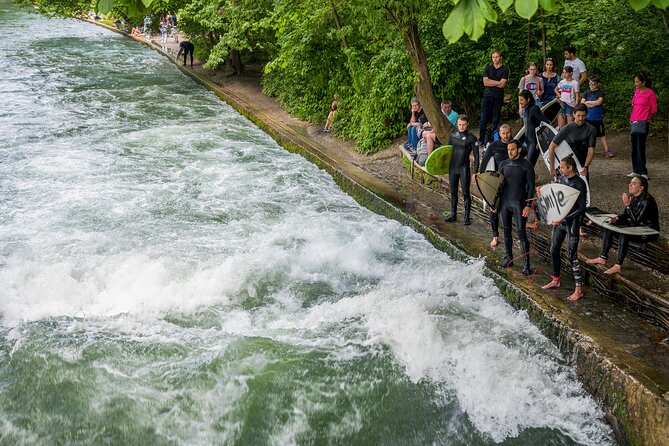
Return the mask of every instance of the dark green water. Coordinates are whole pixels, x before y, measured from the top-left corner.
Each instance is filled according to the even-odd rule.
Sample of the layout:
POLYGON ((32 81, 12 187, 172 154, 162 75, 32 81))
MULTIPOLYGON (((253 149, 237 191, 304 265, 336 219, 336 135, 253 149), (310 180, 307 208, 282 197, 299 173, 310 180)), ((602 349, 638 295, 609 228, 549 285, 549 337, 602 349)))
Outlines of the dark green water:
POLYGON ((75 20, 48 19, 0 0, 0 60, 4 61, 0 83, 0 395, 0 445, 194 445, 227 444, 534 445, 611 444, 611 437, 598 406, 587 396, 555 347, 520 313, 506 305, 491 281, 483 276, 482 262, 459 263, 438 252, 412 230, 368 212, 339 190, 330 177, 296 155, 287 154, 265 134, 182 74, 161 56, 121 36, 75 20))

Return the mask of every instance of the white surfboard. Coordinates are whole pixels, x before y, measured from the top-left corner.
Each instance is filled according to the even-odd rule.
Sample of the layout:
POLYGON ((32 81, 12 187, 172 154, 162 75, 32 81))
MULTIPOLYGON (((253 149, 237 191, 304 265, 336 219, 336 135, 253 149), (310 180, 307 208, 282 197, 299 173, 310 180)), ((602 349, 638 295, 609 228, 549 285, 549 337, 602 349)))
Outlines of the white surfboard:
POLYGON ((613 225, 608 222, 611 217, 615 217, 617 215, 594 210, 586 213, 586 217, 595 224, 604 228, 618 233, 643 237, 653 236, 659 234, 658 231, 650 227, 641 225, 642 226, 613 225))
MULTIPOLYGON (((546 166, 550 171, 549 148, 550 144, 553 140, 558 131, 549 124, 542 122, 536 130, 537 142, 546 166)), ((554 168, 559 169, 560 160, 571 155, 573 157, 576 164, 576 169, 579 175, 585 181, 587 193, 586 198, 586 206, 590 207, 590 191, 588 182, 585 176, 581 175, 583 168, 569 145, 566 141, 562 141, 555 150, 554 168)), ((552 177, 555 172, 549 172, 552 177)))
POLYGON ((570 212, 573 207, 576 203, 581 191, 563 184, 555 183, 550 183, 541 187, 539 196, 537 202, 539 213, 544 223, 549 223, 552 221, 562 221, 570 212))

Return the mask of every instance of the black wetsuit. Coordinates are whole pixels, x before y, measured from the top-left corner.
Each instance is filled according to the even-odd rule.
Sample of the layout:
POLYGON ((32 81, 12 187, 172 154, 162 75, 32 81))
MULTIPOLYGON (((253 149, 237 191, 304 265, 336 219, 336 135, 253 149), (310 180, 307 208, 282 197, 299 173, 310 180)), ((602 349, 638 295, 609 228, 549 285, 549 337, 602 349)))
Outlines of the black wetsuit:
POLYGON ((540 108, 536 106, 526 107, 523 113, 523 117, 525 132, 526 150, 526 156, 533 167, 536 165, 540 152, 537 147, 537 140, 535 130, 540 124, 542 122, 550 123, 544 115, 540 108))
POLYGON ((552 275, 556 278, 560 278, 561 272, 562 261, 560 253, 562 245, 566 236, 569 236, 567 255, 568 260, 570 261, 576 286, 582 286, 582 280, 581 270, 577 254, 580 237, 580 230, 582 217, 586 211, 587 187, 583 179, 576 174, 570 178, 562 176, 558 178, 557 183, 566 185, 580 191, 578 199, 563 222, 553 227, 551 246, 552 275))
POLYGON ((511 266, 513 257, 512 248, 512 219, 515 223, 517 233, 525 263, 525 269, 529 273, 529 243, 526 231, 526 222, 527 218, 522 216, 522 212, 525 207, 529 206, 534 195, 535 183, 535 176, 533 168, 527 159, 519 158, 514 160, 508 159, 501 163, 498 170, 504 177, 504 182, 502 188, 499 212, 504 226, 504 241, 506 253, 505 266, 511 266))
POLYGON ((187 61, 187 55, 190 55, 190 66, 193 67, 194 44, 189 41, 184 40, 180 44, 180 49, 177 55, 177 60, 183 52, 184 57, 184 61, 183 65, 185 66, 187 61))
MULTIPOLYGON (((498 168, 502 161, 508 159, 507 144, 501 140, 497 140, 488 145, 483 156, 480 166, 480 172, 485 171, 490 160, 490 159, 494 159, 494 165, 493 170, 497 171, 498 168)), ((499 237, 499 216, 498 212, 490 212, 490 220, 493 237, 499 237)))
POLYGON ((470 189, 471 177, 470 163, 469 161, 470 155, 473 151, 474 157, 474 171, 478 172, 479 158, 478 142, 475 136, 467 131, 463 133, 457 131, 449 137, 449 145, 453 145, 453 152, 450 164, 449 181, 451 204, 451 217, 455 218, 457 214, 458 192, 458 181, 461 182, 464 201, 465 224, 468 224, 470 215, 471 203, 470 189))
MULTIPOLYGON (((659 214, 657 205, 655 199, 649 194, 643 194, 638 197, 632 198, 632 203, 628 206, 626 206, 623 214, 619 215, 615 225, 626 225, 631 226, 644 225, 659 231, 659 214)), ((614 234, 619 234, 619 243, 617 255, 616 264, 621 265, 627 253, 630 241, 635 242, 651 242, 657 240, 658 235, 649 236, 643 237, 616 233, 610 230, 606 230, 603 239, 602 249, 600 255, 601 258, 608 259, 608 253, 613 243, 614 234)))

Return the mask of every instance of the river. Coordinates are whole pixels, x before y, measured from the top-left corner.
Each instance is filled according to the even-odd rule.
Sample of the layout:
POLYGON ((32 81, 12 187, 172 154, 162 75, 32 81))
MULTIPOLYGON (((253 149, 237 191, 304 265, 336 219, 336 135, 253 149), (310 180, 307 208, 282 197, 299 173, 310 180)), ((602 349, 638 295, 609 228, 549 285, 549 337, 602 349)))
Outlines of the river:
POLYGON ((437 250, 412 229, 368 211, 342 192, 328 175, 300 157, 283 150, 266 134, 183 74, 160 54, 115 33, 82 22, 41 16, 0 0, 1 61, 0 95, 0 445, 92 444, 133 445, 287 444, 472 445, 589 445, 614 444, 601 409, 584 391, 572 367, 527 318, 506 304, 479 259, 462 264, 437 250))

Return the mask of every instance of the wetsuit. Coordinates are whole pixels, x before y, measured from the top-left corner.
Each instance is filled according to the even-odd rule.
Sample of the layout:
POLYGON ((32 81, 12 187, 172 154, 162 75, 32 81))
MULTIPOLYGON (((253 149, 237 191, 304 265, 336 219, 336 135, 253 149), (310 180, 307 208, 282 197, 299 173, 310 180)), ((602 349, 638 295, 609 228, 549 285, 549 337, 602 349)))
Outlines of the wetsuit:
POLYGON ((178 59, 183 52, 184 57, 184 61, 183 65, 185 66, 187 61, 187 55, 190 55, 190 66, 193 67, 194 44, 189 41, 182 41, 180 44, 180 49, 176 57, 178 59))
POLYGON ((536 106, 532 107, 526 107, 523 111, 523 119, 525 128, 526 154, 527 159, 528 159, 533 167, 536 165, 540 152, 537 148, 537 140, 535 130, 540 124, 542 122, 550 123, 544 115, 540 108, 536 106))
POLYGON ((526 231, 526 222, 527 218, 522 216, 523 209, 530 204, 534 195, 535 183, 534 169, 526 158, 519 158, 514 160, 509 159, 502 162, 498 170, 504 177, 504 182, 502 188, 499 212, 504 226, 504 240, 506 255, 502 267, 513 266, 512 239, 512 220, 515 221, 517 236, 520 242, 522 253, 524 257, 525 267, 522 273, 530 275, 529 243, 526 231))
POLYGON ((582 279, 581 270, 577 254, 580 237, 580 230, 582 217, 586 211, 586 207, 587 187, 583 179, 576 174, 570 178, 562 176, 557 180, 557 183, 566 185, 580 191, 578 199, 563 222, 553 227, 551 245, 552 277, 559 279, 561 272, 562 261, 560 252, 562 245, 566 236, 569 236, 567 255, 568 260, 570 261, 576 286, 582 286, 582 279))
MULTIPOLYGON (((492 158, 494 161, 493 170, 497 171, 498 168, 502 161, 508 159, 507 144, 500 140, 498 140, 488 145, 483 155, 482 161, 480 165, 480 173, 486 170, 489 162, 492 158)), ((490 212, 490 220, 493 237, 499 237, 499 214, 496 212, 490 212)))
POLYGON ((463 133, 458 131, 452 133, 449 139, 449 145, 453 145, 453 153, 451 158, 449 176, 449 183, 451 199, 451 214, 449 221, 454 220, 457 214, 458 192, 458 180, 462 186, 464 202, 465 214, 464 224, 469 224, 471 204, 470 188, 471 176, 469 158, 472 151, 474 155, 474 171, 478 172, 479 158, 478 142, 475 136, 467 131, 463 133))
MULTIPOLYGON (((618 219, 614 225, 626 225, 631 226, 644 225, 659 231, 659 214, 657 205, 655 199, 649 194, 643 194, 638 197, 633 197, 630 205, 625 207, 624 213, 618 216, 618 219)), ((649 236, 643 237, 616 233, 610 230, 606 230, 604 235, 600 257, 604 259, 608 259, 608 253, 613 243, 613 239, 615 234, 619 235, 619 243, 616 261, 616 264, 621 265, 627 253, 630 241, 635 242, 651 242, 657 240, 658 235, 649 236)))

